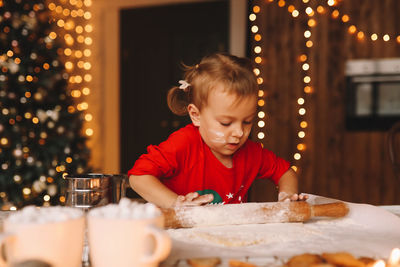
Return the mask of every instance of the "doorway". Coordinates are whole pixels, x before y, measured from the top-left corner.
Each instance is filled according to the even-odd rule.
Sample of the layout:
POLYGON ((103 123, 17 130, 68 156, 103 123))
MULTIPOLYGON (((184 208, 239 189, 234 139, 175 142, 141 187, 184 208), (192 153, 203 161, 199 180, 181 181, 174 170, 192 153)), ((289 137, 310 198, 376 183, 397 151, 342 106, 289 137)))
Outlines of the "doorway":
POLYGON ((196 64, 203 56, 215 52, 224 52, 229 51, 228 43, 229 37, 229 1, 215 1, 211 2, 181 4, 141 8, 124 9, 120 11, 120 71, 120 123, 121 127, 120 136, 120 169, 124 174, 131 168, 138 157, 146 151, 146 147, 151 144, 156 145, 163 141, 173 132, 191 122, 189 118, 176 116, 169 111, 166 100, 166 96, 169 88, 177 84, 182 77, 182 63, 189 65, 196 64))

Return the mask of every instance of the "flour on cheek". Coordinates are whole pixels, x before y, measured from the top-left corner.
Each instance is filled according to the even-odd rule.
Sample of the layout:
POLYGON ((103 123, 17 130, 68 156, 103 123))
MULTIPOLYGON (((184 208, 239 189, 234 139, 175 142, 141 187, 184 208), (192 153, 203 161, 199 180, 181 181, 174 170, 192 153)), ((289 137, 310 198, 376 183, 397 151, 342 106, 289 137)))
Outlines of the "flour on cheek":
POLYGON ((225 138, 225 134, 219 131, 211 129, 208 130, 209 133, 210 141, 214 143, 223 144, 227 143, 226 142, 225 138))

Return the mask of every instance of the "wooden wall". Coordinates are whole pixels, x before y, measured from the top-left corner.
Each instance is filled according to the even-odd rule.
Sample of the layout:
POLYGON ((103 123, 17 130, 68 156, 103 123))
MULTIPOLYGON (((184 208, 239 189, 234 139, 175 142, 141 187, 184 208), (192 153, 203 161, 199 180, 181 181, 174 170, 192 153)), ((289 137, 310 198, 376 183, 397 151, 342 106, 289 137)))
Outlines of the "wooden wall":
MULTIPOLYGON (((400 44, 394 41, 384 42, 381 38, 373 43, 369 37, 373 31, 380 35, 387 33, 396 36, 400 34, 400 21, 397 17, 400 12, 400 2, 396 0, 342 0, 337 7, 341 17, 344 13, 350 16, 350 23, 345 23, 330 16, 332 9, 323 14, 314 14, 317 24, 312 30, 313 48, 306 50, 303 35, 307 21, 304 11, 305 4, 299 0, 287 2, 284 7, 278 7, 278 1, 253 1, 261 7, 261 11, 257 15, 257 23, 263 38, 261 42, 263 60, 261 67, 266 104, 263 109, 267 114, 264 145, 299 167, 300 191, 349 201, 379 205, 400 204, 400 180, 395 178, 389 161, 386 143, 387 131, 347 131, 345 125, 345 63, 347 59, 400 57, 400 44), (309 55, 311 83, 314 89, 313 93, 305 95, 303 81, 304 73, 297 57, 305 51, 309 55), (299 139, 296 134, 300 130, 299 123, 302 118, 308 122, 308 126, 305 130, 306 136, 303 140, 307 147, 299 162, 293 159, 299 139), (346 31, 351 24, 355 24, 366 33, 366 40, 360 41, 346 31), (304 116, 298 115, 298 97, 304 97, 306 112, 304 116), (302 14, 294 19, 288 11, 288 3, 294 5, 302 14)), ((271 201, 276 199, 275 188, 264 181, 259 181, 252 189, 250 199, 254 201, 271 201)), ((310 1, 310 5, 316 10, 316 2, 328 8, 325 1, 310 1)))

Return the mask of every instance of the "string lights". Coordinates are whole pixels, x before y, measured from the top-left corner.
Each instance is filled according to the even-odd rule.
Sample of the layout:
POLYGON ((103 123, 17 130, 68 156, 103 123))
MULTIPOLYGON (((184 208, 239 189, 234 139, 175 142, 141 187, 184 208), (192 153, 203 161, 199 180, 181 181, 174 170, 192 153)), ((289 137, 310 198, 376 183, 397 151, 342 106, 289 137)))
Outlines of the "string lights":
MULTIPOLYGON (((309 126, 305 116, 307 111, 305 106, 307 95, 314 93, 314 88, 312 84, 311 67, 309 56, 311 50, 314 46, 312 39, 312 30, 317 24, 316 14, 327 15, 347 25, 347 33, 354 36, 360 41, 368 40, 375 42, 381 38, 384 42, 388 42, 393 41, 400 45, 400 34, 379 33, 363 30, 353 21, 349 14, 341 13, 338 6, 342 0, 326 0, 326 7, 322 4, 318 5, 315 10, 311 7, 310 0, 302 0, 304 5, 301 10, 304 10, 307 21, 304 31, 304 44, 303 53, 297 57, 303 73, 303 97, 298 97, 296 105, 298 106, 299 122, 299 128, 297 132, 297 141, 296 150, 293 154, 293 158, 298 162, 307 148, 305 140, 307 127, 309 126)), ((251 29, 254 46, 253 45, 254 57, 255 64, 260 64, 263 60, 261 56, 262 50, 260 43, 262 35, 257 24, 257 16, 260 12, 261 8, 259 4, 255 3, 252 6, 252 11, 249 16, 249 20, 251 24, 251 29)), ((266 138, 262 128, 266 125, 266 115, 262 110, 258 114, 258 120, 257 124, 259 128, 256 135, 259 140, 266 138)), ((287 6, 287 10, 293 19, 298 18, 301 14, 300 9, 291 4, 287 6)), ((288 3, 284 0, 265 0, 267 4, 275 2, 279 7, 284 8, 288 3)), ((261 109, 265 104, 265 91, 260 89, 259 94, 260 99, 258 105, 261 109)), ((255 71, 258 76, 259 85, 263 83, 260 73, 260 69, 258 66, 255 71)), ((292 168, 297 171, 298 169, 298 164, 294 164, 292 168)))
POLYGON ((62 0, 58 2, 49 2, 48 7, 53 13, 54 18, 58 27, 57 33, 53 31, 51 34, 55 39, 58 34, 64 40, 65 46, 59 50, 59 55, 64 58, 65 67, 69 75, 69 92, 71 96, 77 100, 75 104, 68 107, 68 111, 72 114, 76 110, 85 112, 86 129, 84 131, 85 135, 89 137, 94 134, 93 130, 89 125, 93 118, 92 114, 88 112, 89 106, 84 97, 90 96, 92 76, 91 73, 92 64, 90 59, 92 54, 91 46, 93 42, 91 35, 93 28, 90 22, 92 15, 89 10, 92 5, 92 0, 62 0))
MULTIPOLYGON (((257 19, 257 14, 260 14, 261 9, 259 5, 254 5, 252 8, 252 12, 249 16, 249 19, 252 24, 251 28, 252 36, 255 44, 253 48, 253 52, 255 53, 254 62, 256 66, 254 72, 257 77, 257 82, 260 86, 258 94, 259 97, 258 104, 259 107, 263 107, 265 104, 265 93, 261 86, 264 82, 261 74, 261 70, 260 66, 263 62, 262 53, 262 49, 260 43, 262 39, 262 36, 259 30, 259 27, 255 24, 257 19)), ((258 139, 261 140, 265 138, 265 134, 263 129, 266 125, 265 120, 266 115, 264 111, 258 111, 258 119, 257 123, 258 129, 256 133, 258 139)))

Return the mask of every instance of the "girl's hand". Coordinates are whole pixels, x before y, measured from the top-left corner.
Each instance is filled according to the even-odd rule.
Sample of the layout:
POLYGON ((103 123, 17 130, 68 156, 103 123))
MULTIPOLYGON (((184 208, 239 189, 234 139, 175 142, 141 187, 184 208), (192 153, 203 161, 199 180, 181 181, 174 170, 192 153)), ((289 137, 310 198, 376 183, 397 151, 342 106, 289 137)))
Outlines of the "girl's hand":
POLYGON ((278 201, 280 202, 297 201, 306 201, 308 199, 308 195, 302 194, 303 193, 299 194, 295 193, 296 194, 290 194, 283 191, 278 194, 278 201))
POLYGON ((195 192, 191 192, 184 196, 183 195, 179 195, 176 200, 174 206, 198 206, 210 203, 213 199, 213 195, 211 194, 199 195, 199 193, 195 192))

